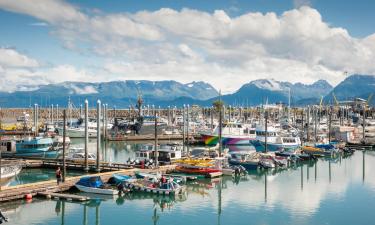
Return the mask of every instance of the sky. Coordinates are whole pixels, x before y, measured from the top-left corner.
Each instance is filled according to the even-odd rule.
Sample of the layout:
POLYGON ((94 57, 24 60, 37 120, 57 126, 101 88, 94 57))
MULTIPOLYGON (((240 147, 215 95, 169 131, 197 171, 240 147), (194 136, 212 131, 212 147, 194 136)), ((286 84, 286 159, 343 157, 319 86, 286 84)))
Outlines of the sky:
POLYGON ((195 81, 205 81, 224 93, 234 92, 244 84, 257 79, 273 79, 281 81, 312 83, 323 78, 334 86, 345 78, 347 74, 375 74, 375 25, 375 1, 369 0, 346 1, 338 0, 171 0, 136 1, 88 0, 73 1, 53 0, 0 0, 0 90, 9 92, 35 89, 37 85, 73 81, 96 82, 119 80, 174 80, 184 83, 195 81))

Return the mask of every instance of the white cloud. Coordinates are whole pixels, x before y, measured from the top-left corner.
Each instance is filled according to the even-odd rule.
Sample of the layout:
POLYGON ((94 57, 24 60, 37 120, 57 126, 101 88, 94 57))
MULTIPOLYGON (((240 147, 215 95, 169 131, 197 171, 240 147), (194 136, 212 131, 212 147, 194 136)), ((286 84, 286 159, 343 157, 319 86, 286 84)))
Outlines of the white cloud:
POLYGON ((34 22, 36 23, 31 23, 28 25, 33 26, 37 26, 44 27, 48 26, 48 24, 44 22, 34 22))
MULTIPOLYGON (((86 14, 76 6, 59 0, 43 1, 1 0, 0 8, 10 11, 29 15, 49 24, 53 34, 63 40, 64 46, 75 51, 86 51, 104 57, 104 71, 96 71, 92 73, 101 73, 90 77, 96 80, 108 81, 108 76, 112 79, 141 79, 160 80, 171 79, 188 83, 194 80, 203 80, 226 92, 234 91, 244 83, 261 78, 273 78, 277 80, 310 83, 323 78, 335 85, 344 78, 344 71, 355 73, 375 74, 375 65, 373 61, 375 54, 375 34, 362 39, 351 37, 345 28, 333 27, 323 20, 318 11, 306 5, 311 5, 310 1, 302 0, 294 2, 298 8, 287 11, 280 15, 273 13, 248 13, 232 18, 224 10, 217 10, 212 13, 189 9, 176 10, 165 8, 155 11, 141 11, 134 13, 125 13, 111 14, 102 12, 86 14)), ((74 76, 90 76, 80 70, 77 75, 73 69, 70 76, 64 76, 60 80, 77 80, 74 76)))
POLYGON ((27 56, 20 53, 13 49, 5 48, 0 47, 0 66, 5 67, 29 67, 27 68, 35 67, 39 66, 39 63, 34 59, 30 58, 27 56))

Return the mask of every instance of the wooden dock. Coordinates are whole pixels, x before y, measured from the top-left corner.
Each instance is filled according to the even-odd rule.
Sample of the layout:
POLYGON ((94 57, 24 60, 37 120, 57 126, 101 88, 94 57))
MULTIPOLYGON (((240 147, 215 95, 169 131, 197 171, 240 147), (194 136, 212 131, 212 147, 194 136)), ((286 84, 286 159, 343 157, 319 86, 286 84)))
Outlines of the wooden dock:
MULTIPOLYGON (((56 180, 45 181, 27 184, 5 187, 1 187, 0 194, 0 202, 21 199, 25 197, 25 195, 30 194, 35 197, 39 193, 51 193, 62 192, 67 191, 72 188, 79 179, 85 176, 100 176, 103 181, 107 181, 113 174, 118 173, 116 174, 133 175, 137 171, 141 169, 126 169, 124 170, 114 171, 102 173, 84 175, 80 176, 71 177, 67 177, 64 183, 57 185, 56 180)), ((165 166, 162 166, 157 169, 144 169, 140 171, 144 172, 165 172, 174 170, 175 166, 173 165, 169 165, 165 166)))

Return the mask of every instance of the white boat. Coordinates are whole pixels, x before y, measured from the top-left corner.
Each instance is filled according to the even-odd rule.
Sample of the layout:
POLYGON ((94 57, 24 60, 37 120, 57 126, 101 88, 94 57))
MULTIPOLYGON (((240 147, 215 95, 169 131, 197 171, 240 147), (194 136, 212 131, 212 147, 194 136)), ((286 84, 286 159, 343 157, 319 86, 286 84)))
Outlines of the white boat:
MULTIPOLYGON (((225 145, 250 145, 250 141, 255 139, 256 137, 255 130, 251 125, 233 122, 227 122, 229 123, 224 123, 222 126, 222 143, 225 145)), ((218 143, 219 131, 220 126, 216 126, 214 130, 211 132, 202 132, 201 134, 202 138, 206 145, 215 145, 218 143)))
MULTIPOLYGON (((183 158, 182 157, 182 146, 177 144, 162 144, 158 146, 158 161, 161 163, 170 163, 175 160, 183 158)), ((135 160, 142 161, 156 160, 155 159, 155 149, 153 144, 145 144, 143 145, 142 145, 139 151, 136 151, 136 156, 135 160)))
POLYGON ((5 165, 1 167, 1 180, 9 179, 17 175, 21 172, 22 168, 22 166, 20 165, 5 165))
POLYGON ((114 195, 118 194, 118 190, 113 189, 110 187, 104 184, 100 177, 101 176, 92 176, 90 177, 82 177, 75 185, 80 191, 88 193, 100 194, 107 195, 114 195))
MULTIPOLYGON (((66 136, 73 138, 84 138, 85 136, 85 124, 81 124, 77 126, 71 126, 66 128, 66 136)), ((88 136, 91 138, 96 138, 97 136, 97 124, 92 122, 89 122, 88 125, 88 136)), ((63 129, 62 127, 58 127, 57 129, 59 134, 62 135, 63 133, 63 129)))
POLYGON ((251 141, 251 144, 255 147, 257 151, 264 151, 265 149, 265 145, 266 135, 267 137, 267 150, 270 151, 277 151, 285 149, 295 149, 301 145, 301 141, 300 141, 299 137, 295 137, 291 135, 285 134, 281 134, 279 128, 278 130, 275 126, 269 125, 267 127, 267 133, 266 133, 264 125, 261 125, 256 128, 256 139, 251 141))
MULTIPOLYGON (((76 162, 82 163, 85 162, 85 153, 83 148, 79 148, 75 147, 76 148, 71 148, 66 159, 67 160, 71 161, 76 162)), ((91 163, 95 163, 96 161, 96 155, 93 153, 89 153, 87 154, 88 162, 91 163)))

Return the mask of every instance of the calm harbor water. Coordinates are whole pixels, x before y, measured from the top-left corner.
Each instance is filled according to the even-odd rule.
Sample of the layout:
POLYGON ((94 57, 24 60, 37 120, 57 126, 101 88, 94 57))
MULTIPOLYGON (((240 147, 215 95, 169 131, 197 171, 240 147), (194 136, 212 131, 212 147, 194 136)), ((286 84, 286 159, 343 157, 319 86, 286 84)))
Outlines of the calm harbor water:
MULTIPOLYGON (((9 224, 19 225, 26 224, 119 224, 254 224, 374 224, 373 211, 375 207, 375 152, 357 152, 350 157, 331 160, 320 160, 316 163, 312 162, 299 165, 280 171, 269 171, 261 170, 252 172, 248 175, 239 179, 228 177, 201 180, 188 184, 186 194, 173 198, 134 194, 124 197, 103 198, 103 196, 91 196, 97 198, 85 204, 53 200, 35 199, 29 203, 22 201, 0 204, 2 211, 10 220, 9 224)), ((126 159, 133 154, 134 145, 127 145, 123 143, 112 144, 106 157, 112 157, 114 161, 126 159)))

